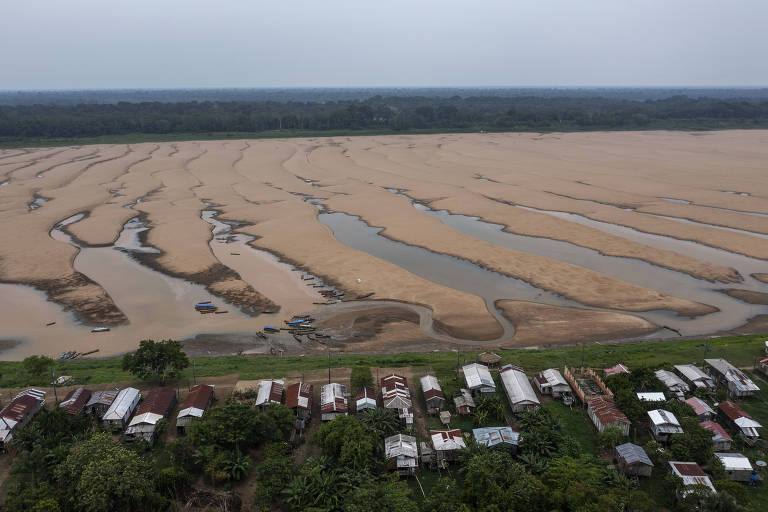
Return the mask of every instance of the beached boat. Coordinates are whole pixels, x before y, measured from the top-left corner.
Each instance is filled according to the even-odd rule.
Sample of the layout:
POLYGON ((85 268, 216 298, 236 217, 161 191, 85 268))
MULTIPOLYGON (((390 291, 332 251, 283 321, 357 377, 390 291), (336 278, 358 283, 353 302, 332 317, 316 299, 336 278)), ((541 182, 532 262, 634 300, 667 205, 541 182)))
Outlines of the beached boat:
POLYGON ((92 329, 91 330, 92 333, 105 332, 110 331, 110 328, 108 327, 96 327, 92 329))
POLYGON ((266 325, 262 328, 265 332, 274 333, 279 333, 280 331, 280 329, 276 327, 268 325, 266 325))

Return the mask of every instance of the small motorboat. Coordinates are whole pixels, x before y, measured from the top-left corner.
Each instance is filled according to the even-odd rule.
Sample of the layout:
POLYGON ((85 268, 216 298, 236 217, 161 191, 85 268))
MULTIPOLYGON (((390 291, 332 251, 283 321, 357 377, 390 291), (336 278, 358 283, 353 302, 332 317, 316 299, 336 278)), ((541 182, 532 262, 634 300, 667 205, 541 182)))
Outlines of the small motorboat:
POLYGON ((266 325, 262 328, 265 332, 274 333, 279 333, 280 331, 280 329, 276 327, 268 325, 266 325))
POLYGON ((110 328, 108 327, 96 327, 90 330, 93 333, 106 332, 110 331, 110 328))

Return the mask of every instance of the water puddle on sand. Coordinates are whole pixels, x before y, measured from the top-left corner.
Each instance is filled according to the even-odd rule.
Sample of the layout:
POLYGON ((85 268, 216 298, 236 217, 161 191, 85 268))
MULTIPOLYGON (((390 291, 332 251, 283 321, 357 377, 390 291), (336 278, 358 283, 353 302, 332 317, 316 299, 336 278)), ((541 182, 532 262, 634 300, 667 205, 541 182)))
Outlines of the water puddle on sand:
POLYGON ((223 264, 237 272, 243 280, 281 307, 279 318, 290 319, 293 315, 312 310, 318 307, 312 303, 326 301, 311 285, 314 281, 303 280, 300 273, 291 266, 280 261, 276 256, 253 247, 247 244, 255 238, 245 234, 232 232, 233 225, 216 219, 219 212, 212 210, 203 210, 202 219, 212 225, 213 237, 209 244, 216 258, 223 264))
MULTIPOLYGON (((27 286, 0 284, 0 339, 15 339, 23 342, 19 345, 1 353, 4 359, 19 359, 31 354, 45 354, 55 357, 67 350, 87 351, 99 348, 99 356, 111 355, 135 349, 141 339, 149 338, 157 340, 169 338, 179 339, 202 333, 253 332, 274 321, 274 316, 264 315, 254 318, 241 313, 238 309, 213 296, 202 286, 163 274, 142 265, 130 256, 131 252, 158 252, 152 247, 141 247, 137 232, 146 228, 132 218, 122 231, 116 243, 122 245, 123 249, 112 247, 80 248, 73 267, 103 287, 118 307, 129 319, 130 324, 113 327, 110 332, 90 333, 90 328, 77 324, 72 314, 64 313, 59 306, 46 300, 46 295, 27 286), (194 310, 194 303, 209 299, 227 314, 201 314, 194 310), (45 325, 55 321, 55 325, 45 325)), ((49 235, 56 240, 78 246, 62 228, 83 219, 84 214, 77 214, 57 224, 49 235)))
MULTIPOLYGON (((638 259, 607 256, 594 250, 562 241, 528 236, 502 231, 504 226, 483 221, 475 217, 453 214, 444 210, 434 210, 423 204, 412 201, 414 207, 437 218, 454 230, 501 247, 569 263, 596 271, 613 278, 662 292, 666 294, 717 307, 721 311, 694 318, 680 317, 668 312, 658 311, 633 313, 659 325, 668 325, 687 335, 704 334, 740 326, 755 315, 768 313, 768 306, 752 305, 730 297, 715 290, 727 288, 744 289, 768 292, 767 286, 750 277, 743 283, 714 283, 694 278, 686 274, 659 267, 638 259)), ((754 268, 751 264, 747 267, 733 267, 743 272, 754 268)), ((388 189, 404 198, 411 200, 407 195, 388 189)), ((753 260, 764 268, 768 265, 758 260, 753 260)), ((732 261, 753 259, 737 257, 732 261)))

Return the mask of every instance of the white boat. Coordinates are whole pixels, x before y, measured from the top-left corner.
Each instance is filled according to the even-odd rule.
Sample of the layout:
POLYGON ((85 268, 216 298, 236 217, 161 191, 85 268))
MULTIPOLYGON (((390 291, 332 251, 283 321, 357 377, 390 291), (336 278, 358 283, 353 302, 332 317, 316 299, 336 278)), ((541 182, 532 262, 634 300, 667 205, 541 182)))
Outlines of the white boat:
POLYGON ((96 327, 90 330, 94 333, 101 332, 105 332, 110 331, 110 328, 108 327, 96 327))

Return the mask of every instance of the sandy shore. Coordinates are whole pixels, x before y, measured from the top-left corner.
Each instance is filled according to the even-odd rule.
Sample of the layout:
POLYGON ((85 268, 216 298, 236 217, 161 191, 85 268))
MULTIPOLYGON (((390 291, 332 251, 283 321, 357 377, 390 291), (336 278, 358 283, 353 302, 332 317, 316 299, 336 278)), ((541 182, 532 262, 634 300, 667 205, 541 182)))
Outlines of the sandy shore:
MULTIPOLYGON (((653 284, 670 271, 715 289, 727 288, 729 297, 760 302, 768 274, 759 272, 760 259, 768 260, 768 131, 732 131, 695 134, 680 132, 637 132, 553 134, 469 134, 131 144, 6 151, 0 157, 0 282, 29 285, 45 292, 47 299, 75 316, 64 321, 108 325, 142 322, 122 311, 111 295, 128 304, 138 303, 118 280, 98 282, 74 267, 79 247, 49 237, 56 223, 81 212, 85 217, 67 227, 75 243, 85 248, 111 246, 128 220, 138 217, 149 229, 141 234, 143 244, 158 250, 133 255, 140 263, 165 275, 203 285, 206 291, 253 315, 279 311, 288 316, 316 301, 317 293, 295 271, 302 270, 347 293, 347 298, 373 293, 375 299, 411 306, 366 306, 359 310, 328 307, 327 326, 347 331, 346 346, 367 351, 398 345, 397 332, 403 343, 428 347, 464 342, 522 346, 639 336, 655 328, 641 314, 661 310, 686 316, 701 316, 717 310, 705 301, 655 289, 653 284), (515 328, 514 336, 482 298, 462 287, 437 283, 388 260, 386 255, 370 254, 340 242, 307 198, 315 198, 331 210, 357 216, 371 226, 382 228, 380 235, 519 280, 580 306, 566 307, 527 302, 512 294, 500 298, 500 308, 515 328), (397 189, 437 210, 446 210, 503 226, 507 233, 558 241, 595 251, 593 257, 629 258, 650 263, 648 283, 607 274, 597 265, 585 266, 490 243, 454 229, 387 189, 397 189), (212 249, 212 227, 200 214, 215 207, 220 219, 243 222, 234 231, 253 238, 236 249, 212 249), (607 229, 551 215, 551 211, 578 214, 584 218, 666 237, 671 243, 656 246, 607 229), (719 250, 717 258, 675 246, 676 239, 719 250), (749 273, 736 270, 745 259, 729 261, 728 254, 753 257, 749 273), (612 311, 585 311, 580 305, 612 311)), ((4 318, 12 338, 0 328, 0 338, 17 339, 20 332, 32 336, 52 313, 30 297, 25 302, 37 315, 4 318)), ((81 329, 73 328, 51 351, 72 345, 81 329)), ((24 355, 24 342, 12 349, 14 357, 24 355)), ((48 342, 28 344, 38 352, 48 342)))

